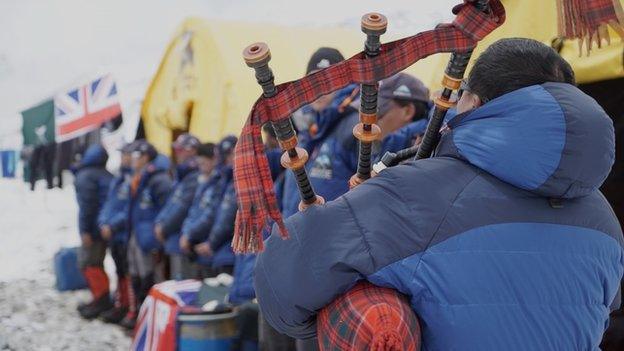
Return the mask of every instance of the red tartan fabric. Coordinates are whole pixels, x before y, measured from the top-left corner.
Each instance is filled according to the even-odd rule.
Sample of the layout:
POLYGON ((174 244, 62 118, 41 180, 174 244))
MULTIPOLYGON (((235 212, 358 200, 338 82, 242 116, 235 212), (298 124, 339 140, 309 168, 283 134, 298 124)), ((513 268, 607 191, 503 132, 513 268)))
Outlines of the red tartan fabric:
POLYGON ((558 0, 558 5, 559 35, 564 38, 584 40, 588 54, 594 42, 600 47, 602 40, 610 41, 607 29, 607 25, 611 25, 621 37, 624 36, 622 8, 619 0, 558 0))
POLYGON ((319 313, 317 321, 317 328, 320 351, 357 350, 392 351, 415 351, 420 349, 420 328, 418 320, 408 303, 407 298, 392 289, 378 287, 366 282, 357 285, 347 293, 336 299, 319 313))
POLYGON ((255 104, 241 133, 235 150, 234 177, 238 200, 239 210, 237 214, 233 245, 235 252, 240 253, 259 251, 263 249, 261 233, 271 219, 277 223, 283 237, 288 237, 276 200, 267 160, 264 153, 261 135, 261 126, 270 121, 278 121, 288 117, 300 107, 313 101, 319 97, 353 83, 375 83, 403 70, 420 59, 436 53, 445 52, 460 52, 469 50, 475 47, 478 41, 502 24, 505 18, 505 12, 500 0, 490 0, 491 11, 487 14, 479 11, 472 6, 463 6, 458 9, 457 17, 452 24, 439 25, 436 29, 382 45, 380 55, 372 59, 365 59, 364 54, 360 53, 347 60, 295 81, 277 85, 278 94, 271 98, 260 98, 255 104))

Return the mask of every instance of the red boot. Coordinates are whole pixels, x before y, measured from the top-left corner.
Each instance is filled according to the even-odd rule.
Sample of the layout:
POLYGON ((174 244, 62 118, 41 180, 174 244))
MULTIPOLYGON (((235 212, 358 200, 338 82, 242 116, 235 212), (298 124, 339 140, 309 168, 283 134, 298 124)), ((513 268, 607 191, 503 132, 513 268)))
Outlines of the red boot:
POLYGON ((79 311, 82 317, 87 319, 91 319, 95 318, 103 312, 112 308, 112 304, 110 300, 109 291, 109 280, 103 268, 99 267, 88 267, 84 269, 84 275, 87 281, 90 290, 93 296, 93 301, 79 311))
POLYGON ((138 302, 135 294, 133 286, 128 278, 127 283, 128 310, 125 317, 121 320, 119 324, 126 329, 130 331, 134 330, 136 323, 138 306, 138 302))
POLYGON ((118 285, 117 290, 115 296, 115 302, 113 308, 103 313, 100 317, 104 322, 109 323, 117 324, 121 322, 126 315, 128 311, 129 303, 129 295, 130 283, 128 277, 123 277, 118 280, 118 285))
POLYGON ((86 267, 83 272, 88 284, 90 290, 93 296, 93 300, 98 300, 100 297, 109 295, 109 279, 106 273, 103 268, 99 267, 86 267))

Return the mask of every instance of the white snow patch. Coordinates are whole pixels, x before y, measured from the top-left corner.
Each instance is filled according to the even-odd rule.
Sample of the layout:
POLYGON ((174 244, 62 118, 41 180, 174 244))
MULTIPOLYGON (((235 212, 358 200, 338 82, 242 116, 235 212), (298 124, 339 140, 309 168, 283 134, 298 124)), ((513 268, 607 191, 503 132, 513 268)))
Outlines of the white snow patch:
MULTIPOLYGON (((76 310, 77 304, 90 299, 88 291, 65 292, 61 293, 54 288, 53 255, 62 247, 78 246, 79 242, 77 227, 77 209, 73 185, 69 182, 64 189, 46 190, 44 182, 38 183, 35 193, 30 191, 28 185, 17 179, 0 179, 0 350, 129 350, 130 339, 119 327, 105 324, 97 320, 89 322, 80 318, 76 310)), ((106 267, 112 282, 111 290, 115 288, 114 266, 109 256, 106 267)))

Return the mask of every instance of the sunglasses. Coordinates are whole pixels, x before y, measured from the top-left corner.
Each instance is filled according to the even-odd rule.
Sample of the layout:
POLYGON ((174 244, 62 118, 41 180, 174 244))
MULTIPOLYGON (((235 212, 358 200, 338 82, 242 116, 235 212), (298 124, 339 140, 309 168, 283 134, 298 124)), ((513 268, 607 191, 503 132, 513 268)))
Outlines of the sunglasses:
MULTIPOLYGON (((460 87, 457 94, 458 98, 458 100, 461 99, 462 96, 464 92, 469 92, 474 94, 470 88, 465 78, 461 82, 460 87)), ((489 101, 489 99, 481 97, 479 97, 481 100, 483 104, 489 101)))
POLYGON ((466 80, 464 78, 461 82, 460 87, 457 93, 458 97, 458 99, 460 99, 465 91, 466 91, 470 92, 470 88, 466 80))

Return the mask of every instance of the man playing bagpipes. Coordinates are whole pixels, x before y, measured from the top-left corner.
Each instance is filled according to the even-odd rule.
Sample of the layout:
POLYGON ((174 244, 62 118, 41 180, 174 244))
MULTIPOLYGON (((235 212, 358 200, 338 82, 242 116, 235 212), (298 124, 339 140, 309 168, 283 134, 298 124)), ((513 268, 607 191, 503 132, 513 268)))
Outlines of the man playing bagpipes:
MULTIPOLYGON (((466 81, 460 81, 474 44, 458 49, 466 36, 478 40, 501 23, 505 12, 497 0, 460 6, 455 23, 387 45, 385 54, 375 58, 359 55, 312 77, 274 87, 267 50, 258 44, 247 49, 245 58, 263 89, 264 97, 255 106, 239 144, 237 159, 240 208, 235 241, 237 251, 262 250, 264 244, 251 234, 264 224, 257 214, 269 216, 277 222, 263 252, 258 256, 255 281, 256 292, 263 315, 278 330, 302 339, 318 335, 321 349, 357 349, 359 338, 370 337, 370 349, 415 349, 414 344, 401 344, 418 334, 405 332, 405 326, 416 323, 401 310, 395 313, 401 320, 379 340, 372 329, 367 336, 359 328, 371 324, 367 314, 350 313, 368 306, 349 306, 341 302, 357 301, 356 294, 363 289, 370 302, 380 289, 360 284, 363 280, 405 294, 422 327, 422 345, 429 350, 469 349, 576 350, 597 349, 607 324, 609 311, 620 304, 619 284, 624 270, 624 238, 614 213, 598 189, 612 168, 615 145, 612 121, 594 100, 576 88, 572 68, 553 49, 531 39, 503 39, 491 45, 476 61, 466 81), (254 125, 270 120, 277 131, 287 130, 283 118, 299 104, 352 81, 368 84, 393 74, 430 51, 454 51, 443 81, 444 91, 435 101, 436 107, 414 161, 383 170, 339 198, 325 204, 312 192, 310 197, 302 180, 302 211, 283 222, 274 211, 269 191, 260 196, 243 160, 265 168, 265 160, 252 161, 249 150, 255 150, 254 125), (449 98, 461 86, 456 116, 440 131, 446 110, 455 104, 449 98), (446 30, 460 30, 443 41, 435 35, 449 35, 446 30), (413 41, 422 45, 405 51, 413 41), (351 300, 339 297, 350 290, 351 300)), ((277 133, 284 149, 283 164, 297 172, 306 154, 290 147, 288 133, 277 133)), ((361 112, 361 123, 375 134, 375 118, 361 112)), ((362 144, 372 139, 361 125, 354 132, 362 144)), ((608 11, 596 11, 592 6, 584 16, 600 18, 608 11)), ((400 301, 385 303, 388 308, 401 306, 400 301)), ((588 25, 590 35, 599 28, 588 25)))

